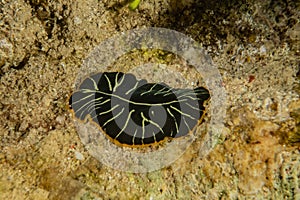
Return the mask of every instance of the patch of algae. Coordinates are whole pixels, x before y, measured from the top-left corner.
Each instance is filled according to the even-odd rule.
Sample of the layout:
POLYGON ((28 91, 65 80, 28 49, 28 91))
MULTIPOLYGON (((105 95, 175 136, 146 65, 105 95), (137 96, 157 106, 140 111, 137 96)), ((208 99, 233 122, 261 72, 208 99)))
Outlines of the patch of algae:
POLYGON ((299 11, 300 6, 298 1, 249 0, 245 1, 194 1, 172 0, 168 1, 156 0, 143 1, 134 13, 126 8, 117 9, 113 6, 120 1, 99 1, 87 0, 83 1, 17 0, 13 1, 5 0, 0 2, 0 167, 0 199, 170 199, 298 199, 299 195, 299 148, 297 144, 291 147, 289 138, 297 137, 299 117, 297 105, 289 103, 299 100, 297 73, 299 77, 299 11), (198 148, 201 138, 197 139, 181 158, 169 167, 147 174, 134 174, 119 172, 104 166, 88 154, 77 135, 68 111, 65 106, 82 61, 93 48, 110 36, 133 28, 155 26, 174 29, 190 36, 206 48, 220 71, 228 94, 226 127, 218 145, 207 157, 200 159, 198 155, 198 148), (75 152, 83 154, 83 160, 79 160, 75 152))
POLYGON ((300 101, 295 101, 297 102, 291 102, 289 106, 291 111, 290 113, 291 119, 285 122, 281 128, 280 130, 280 134, 282 141, 282 143, 290 145, 299 146, 300 146, 300 101))

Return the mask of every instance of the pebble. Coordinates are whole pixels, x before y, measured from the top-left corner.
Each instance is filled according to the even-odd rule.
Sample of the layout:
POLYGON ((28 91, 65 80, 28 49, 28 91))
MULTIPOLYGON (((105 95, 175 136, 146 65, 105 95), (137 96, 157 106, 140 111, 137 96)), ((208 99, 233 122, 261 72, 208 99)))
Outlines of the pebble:
POLYGON ((76 159, 81 161, 84 160, 84 156, 79 152, 78 151, 74 151, 76 159))

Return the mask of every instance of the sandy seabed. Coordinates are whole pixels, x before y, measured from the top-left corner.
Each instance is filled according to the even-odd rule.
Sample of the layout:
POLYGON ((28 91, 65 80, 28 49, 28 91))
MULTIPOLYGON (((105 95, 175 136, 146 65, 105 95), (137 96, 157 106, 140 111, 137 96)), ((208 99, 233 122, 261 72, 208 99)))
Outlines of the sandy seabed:
MULTIPOLYGON (((182 199, 300 199, 300 102, 299 98, 300 54, 300 1, 245 0, 243 1, 165 0, 143 0, 137 10, 131 11, 120 1, 73 1, 61 0, 57 1, 41 0, 1 0, 0 5, 0 160, 0 199, 182 199), (118 171, 102 164, 88 153, 79 138, 68 107, 68 99, 74 90, 73 85, 82 62, 94 48, 107 38, 127 30, 143 27, 162 27, 175 30, 185 34, 197 41, 208 53, 220 71, 227 94, 225 126, 215 148, 204 158, 198 157, 201 138, 196 139, 183 155, 170 166, 150 173, 137 174, 118 171)), ((172 56, 154 52, 140 56, 146 60, 170 63, 172 56)), ((140 57, 133 55, 121 62, 120 67, 125 70, 128 64, 140 64, 141 60, 125 61, 140 57)), ((176 68, 185 76, 195 76, 188 67, 176 68)), ((208 114, 202 126, 208 123, 210 117, 208 114)))

